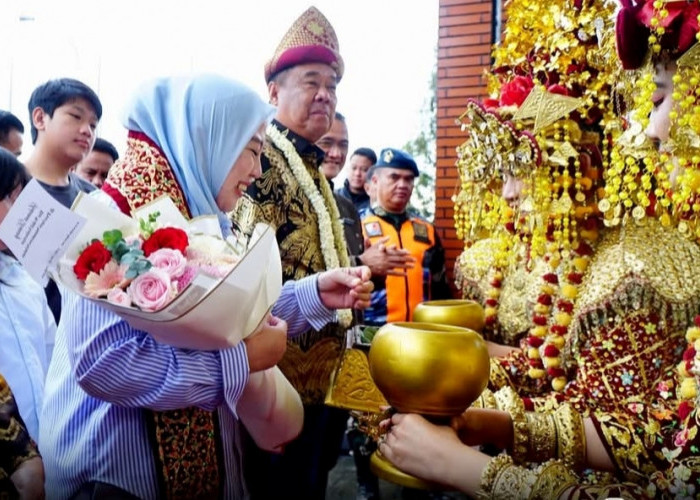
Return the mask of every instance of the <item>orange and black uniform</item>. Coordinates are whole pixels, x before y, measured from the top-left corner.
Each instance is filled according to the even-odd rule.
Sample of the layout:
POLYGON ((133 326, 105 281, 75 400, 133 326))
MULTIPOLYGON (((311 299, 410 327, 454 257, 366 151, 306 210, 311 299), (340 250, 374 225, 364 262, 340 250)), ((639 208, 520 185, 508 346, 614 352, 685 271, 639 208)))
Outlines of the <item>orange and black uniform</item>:
POLYGON ((412 269, 407 269, 405 276, 384 276, 373 278, 375 289, 372 293, 371 304, 365 311, 365 323, 371 325, 382 325, 386 323, 400 321, 411 321, 414 308, 420 301, 450 298, 451 292, 446 280, 444 250, 432 224, 419 217, 407 213, 397 214, 389 213, 377 206, 368 210, 362 220, 363 234, 374 244, 380 238, 388 236, 389 240, 386 244, 409 250, 417 263, 412 269))

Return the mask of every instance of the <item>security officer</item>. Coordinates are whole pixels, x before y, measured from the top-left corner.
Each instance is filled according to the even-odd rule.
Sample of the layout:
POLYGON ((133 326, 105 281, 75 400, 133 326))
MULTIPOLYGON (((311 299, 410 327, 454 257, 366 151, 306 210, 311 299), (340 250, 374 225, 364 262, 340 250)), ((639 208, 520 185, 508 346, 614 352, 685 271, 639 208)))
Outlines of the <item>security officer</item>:
POLYGON ((446 280, 444 251, 433 225, 427 221, 407 211, 415 180, 420 174, 413 158, 405 151, 388 148, 381 151, 371 180, 376 196, 376 202, 362 219, 363 234, 373 242, 388 236, 387 246, 392 245, 409 251, 419 264, 404 272, 377 278, 370 308, 365 310, 365 324, 382 325, 389 322, 411 321, 413 310, 418 303, 427 300, 451 298, 451 292, 446 280))

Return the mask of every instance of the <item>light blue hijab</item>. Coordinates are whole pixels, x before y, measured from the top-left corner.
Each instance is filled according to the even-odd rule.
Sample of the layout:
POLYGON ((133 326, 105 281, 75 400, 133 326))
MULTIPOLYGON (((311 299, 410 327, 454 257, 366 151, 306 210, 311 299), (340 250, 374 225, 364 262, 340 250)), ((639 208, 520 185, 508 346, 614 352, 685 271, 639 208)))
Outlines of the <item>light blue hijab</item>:
POLYGON ((227 217, 218 207, 215 200, 234 164, 254 134, 261 125, 270 121, 275 111, 274 107, 266 103, 250 88, 230 79, 214 75, 203 75, 191 77, 174 77, 162 78, 148 82, 140 87, 132 100, 124 125, 130 130, 142 132, 158 145, 164 153, 184 193, 192 216, 217 214, 225 236, 231 233, 230 222, 227 217))

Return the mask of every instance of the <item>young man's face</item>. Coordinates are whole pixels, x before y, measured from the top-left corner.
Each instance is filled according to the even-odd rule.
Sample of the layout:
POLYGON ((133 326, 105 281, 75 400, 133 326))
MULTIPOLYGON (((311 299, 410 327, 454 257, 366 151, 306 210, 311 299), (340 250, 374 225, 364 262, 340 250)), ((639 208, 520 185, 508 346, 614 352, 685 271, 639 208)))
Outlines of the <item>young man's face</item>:
POLYGON ((335 178, 339 174, 345 163, 349 147, 347 126, 343 120, 335 119, 330 130, 315 144, 324 151, 325 155, 321 168, 325 177, 330 180, 335 178))
POLYGON ((354 155, 350 158, 349 165, 348 179, 350 190, 354 193, 360 193, 365 190, 366 178, 367 172, 372 165, 371 160, 365 156, 361 155, 354 155))
POLYGON ((89 182, 99 189, 103 184, 107 177, 109 170, 114 162, 112 156, 101 151, 93 150, 86 156, 84 160, 79 163, 75 171, 78 176, 89 182))
POLYGON ((98 120, 94 110, 88 101, 82 98, 77 98, 58 107, 54 110, 53 116, 49 116, 42 108, 36 108, 31 115, 35 126, 38 131, 37 146, 45 147, 51 150, 52 156, 63 165, 70 168, 83 160, 91 150, 95 142, 98 120))
POLYGON ((311 142, 316 142, 329 130, 333 120, 337 99, 336 94, 337 74, 329 65, 318 63, 296 65, 284 72, 278 80, 270 82, 268 86, 270 97, 270 102, 277 107, 276 119, 297 134, 311 142))
POLYGON ((20 156, 21 154, 23 143, 23 138, 22 134, 18 129, 12 128, 8 134, 7 139, 4 143, 0 143, 0 146, 6 149, 11 152, 16 156, 20 156))

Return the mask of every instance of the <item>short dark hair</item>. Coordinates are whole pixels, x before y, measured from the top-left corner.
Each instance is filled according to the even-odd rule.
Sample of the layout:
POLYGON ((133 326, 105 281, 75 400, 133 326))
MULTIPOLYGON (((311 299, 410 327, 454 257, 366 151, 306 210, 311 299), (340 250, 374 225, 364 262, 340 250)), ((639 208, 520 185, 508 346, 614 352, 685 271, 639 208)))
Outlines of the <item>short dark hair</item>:
POLYGON ((377 156, 375 152, 370 148, 366 147, 362 147, 357 149, 353 152, 351 156, 359 155, 363 156, 370 160, 373 165, 377 163, 377 156))
POLYGON ((110 142, 106 140, 101 138, 97 138, 93 147, 93 151, 104 153, 110 155, 115 162, 119 157, 118 153, 116 149, 110 142))
POLYGON ((24 133, 24 126, 18 117, 8 111, 0 110, 0 142, 5 142, 8 140, 9 134, 11 130, 16 129, 22 134, 24 133))
POLYGON ((365 184, 366 184, 371 181, 372 177, 377 170, 377 168, 373 165, 366 171, 365 184))
POLYGON ((58 79, 50 80, 36 88, 31 95, 28 106, 30 118, 32 143, 36 143, 38 132, 34 125, 32 117, 33 110, 39 107, 43 109, 45 113, 52 117, 55 109, 63 105, 68 102, 81 98, 86 100, 92 107, 99 121, 102 114, 102 105, 96 93, 89 87, 83 83, 77 80, 69 78, 58 79))
POLYGON ((27 184, 30 178, 24 166, 12 152, 0 147, 0 200, 7 198, 20 184, 23 188, 27 184))

